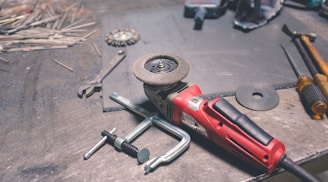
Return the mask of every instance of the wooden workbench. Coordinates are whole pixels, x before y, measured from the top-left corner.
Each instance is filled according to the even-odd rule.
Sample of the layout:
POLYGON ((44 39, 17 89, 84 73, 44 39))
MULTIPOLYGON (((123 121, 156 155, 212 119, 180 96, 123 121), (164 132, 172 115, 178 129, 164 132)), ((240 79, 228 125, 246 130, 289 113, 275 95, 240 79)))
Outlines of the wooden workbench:
MULTIPOLYGON (((83 155, 95 144, 101 139, 100 132, 105 129, 110 130, 116 126, 118 136, 123 136, 137 125, 142 119, 126 111, 108 112, 102 112, 102 100, 97 93, 87 99, 77 98, 76 91, 82 82, 92 78, 98 73, 102 66, 102 61, 92 47, 92 43, 102 44, 104 40, 101 33, 101 23, 102 15, 109 12, 122 12, 134 9, 146 9, 183 4, 182 0, 169 1, 163 0, 155 2, 151 0, 133 1, 124 0, 116 1, 88 1, 84 0, 85 7, 91 10, 94 17, 98 23, 96 27, 99 31, 84 43, 62 50, 51 50, 31 52, 7 53, 0 55, 11 61, 0 65, 5 71, 0 71, 1 82, 0 93, 0 181, 171 181, 246 181, 267 178, 265 175, 221 149, 195 135, 191 135, 192 141, 188 150, 170 164, 161 166, 152 173, 144 175, 144 165, 138 165, 136 160, 121 152, 116 151, 111 145, 105 145, 88 160, 83 160, 83 155), (52 61, 57 58, 73 68, 74 73, 64 69, 52 61)), ((294 88, 277 90, 280 98, 279 105, 270 111, 251 111, 239 105, 233 97, 226 97, 232 104, 270 134, 284 143, 289 157, 298 162, 304 163, 328 154, 328 122, 327 118, 317 121, 310 119, 299 100, 298 94, 294 88)), ((153 127, 132 143, 140 148, 148 148, 151 153, 150 158, 161 155, 179 142, 167 134, 153 127)), ((292 14, 301 21, 305 21, 311 30, 328 41, 327 20, 319 17, 316 12, 307 11, 291 10, 292 14)))

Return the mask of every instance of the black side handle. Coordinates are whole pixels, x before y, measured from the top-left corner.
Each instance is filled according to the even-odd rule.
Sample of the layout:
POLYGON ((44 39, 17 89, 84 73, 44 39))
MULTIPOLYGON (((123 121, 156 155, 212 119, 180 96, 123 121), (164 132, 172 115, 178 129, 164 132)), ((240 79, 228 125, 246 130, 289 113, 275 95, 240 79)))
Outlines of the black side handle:
POLYGON ((268 134, 249 118, 245 115, 243 114, 239 111, 232 105, 229 102, 222 98, 220 98, 220 100, 216 102, 213 106, 214 109, 225 117, 233 123, 240 127, 243 131, 250 135, 253 138, 262 144, 266 146, 270 143, 273 138, 273 137, 268 134))

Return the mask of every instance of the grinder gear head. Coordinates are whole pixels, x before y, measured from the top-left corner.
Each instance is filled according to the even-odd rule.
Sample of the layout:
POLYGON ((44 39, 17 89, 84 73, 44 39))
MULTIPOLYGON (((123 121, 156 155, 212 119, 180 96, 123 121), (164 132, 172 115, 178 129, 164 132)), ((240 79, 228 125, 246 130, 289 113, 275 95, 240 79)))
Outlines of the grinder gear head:
POLYGON ((189 64, 182 58, 178 56, 159 53, 152 53, 154 54, 149 54, 139 58, 133 65, 133 72, 137 79, 138 79, 146 84, 159 86, 175 84, 186 77, 189 71, 189 64))

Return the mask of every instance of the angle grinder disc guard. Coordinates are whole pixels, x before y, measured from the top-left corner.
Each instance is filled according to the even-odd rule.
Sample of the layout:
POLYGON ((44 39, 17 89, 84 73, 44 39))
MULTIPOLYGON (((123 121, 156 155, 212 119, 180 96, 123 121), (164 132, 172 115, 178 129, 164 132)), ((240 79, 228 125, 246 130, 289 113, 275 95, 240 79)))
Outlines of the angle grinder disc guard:
POLYGON ((168 85, 173 84, 184 79, 187 75, 189 71, 189 65, 184 59, 180 57, 175 55, 171 55, 160 53, 149 54, 144 56, 137 59, 133 66, 133 72, 136 78, 143 82, 147 84, 154 85, 168 85))
POLYGON ((276 107, 279 103, 279 96, 276 91, 272 87, 265 84, 254 84, 252 85, 242 85, 237 89, 235 97, 239 104, 249 109, 259 111, 263 111, 270 110, 276 107))

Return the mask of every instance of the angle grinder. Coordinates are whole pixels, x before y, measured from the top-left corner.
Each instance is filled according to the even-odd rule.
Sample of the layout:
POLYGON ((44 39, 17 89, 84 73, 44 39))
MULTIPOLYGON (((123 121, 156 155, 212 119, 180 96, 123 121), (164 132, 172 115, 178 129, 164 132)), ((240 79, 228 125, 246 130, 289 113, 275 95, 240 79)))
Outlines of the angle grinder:
POLYGON ((137 79, 143 82, 144 92, 160 113, 167 119, 177 126, 183 126, 187 127, 225 149, 232 154, 249 163, 268 174, 272 174, 277 168, 281 167, 289 171, 305 181, 319 181, 287 157, 284 144, 270 135, 245 115, 240 112, 236 108, 223 98, 218 97, 211 100, 203 99, 202 92, 198 86, 194 84, 182 81, 187 75, 189 71, 189 64, 180 56, 157 53, 143 56, 136 61, 133 66, 133 72, 137 79))

